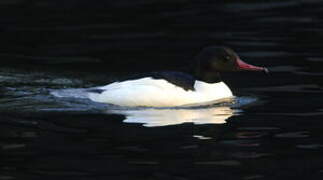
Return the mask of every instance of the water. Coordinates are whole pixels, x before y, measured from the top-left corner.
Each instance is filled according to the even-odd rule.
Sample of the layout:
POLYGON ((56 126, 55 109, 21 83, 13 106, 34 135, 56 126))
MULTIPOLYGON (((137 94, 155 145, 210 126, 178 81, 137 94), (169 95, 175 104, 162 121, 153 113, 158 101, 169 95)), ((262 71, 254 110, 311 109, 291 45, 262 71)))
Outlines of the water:
POLYGON ((321 39, 322 35, 322 3, 318 1, 305 1, 235 2, 221 3, 180 1, 148 3, 144 1, 95 4, 85 1, 79 4, 45 1, 41 3, 33 2, 19 6, 20 1, 2 2, 1 12, 4 17, 1 21, 4 27, 1 33, 0 102, 0 179, 152 179, 172 179, 176 180, 197 179, 323 179, 322 88, 322 66, 323 60, 321 39), (75 97, 82 94, 74 91, 106 84, 120 77, 125 77, 134 73, 159 69, 180 70, 200 48, 212 44, 224 44, 235 49, 244 61, 257 65, 264 65, 272 71, 269 75, 258 73, 224 73, 222 77, 236 96, 234 100, 223 103, 196 107, 174 108, 128 108, 96 103, 85 98, 75 97), (57 97, 51 93, 73 90, 69 97, 57 97), (136 11, 136 19, 128 15, 136 11), (20 12, 30 14, 22 17, 20 12), (56 10, 51 7, 63 7, 56 10))

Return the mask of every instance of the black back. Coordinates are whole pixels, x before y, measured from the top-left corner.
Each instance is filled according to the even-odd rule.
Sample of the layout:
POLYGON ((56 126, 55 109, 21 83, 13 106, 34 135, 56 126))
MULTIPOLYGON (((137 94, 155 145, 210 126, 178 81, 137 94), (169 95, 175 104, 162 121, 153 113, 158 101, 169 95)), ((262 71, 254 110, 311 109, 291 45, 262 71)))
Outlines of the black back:
POLYGON ((185 90, 194 90, 194 86, 195 82, 196 79, 192 76, 188 74, 181 72, 165 71, 163 72, 154 72, 150 73, 150 77, 154 78, 155 79, 164 79, 169 82, 184 89, 185 90))
POLYGON ((163 79, 171 83, 184 89, 185 90, 194 90, 194 84, 196 79, 192 76, 188 74, 182 72, 168 71, 164 71, 160 72, 154 72, 144 73, 138 74, 126 79, 127 80, 131 80, 143 78, 148 77, 150 77, 154 79, 163 79))
MULTIPOLYGON (((143 78, 147 78, 149 77, 155 79, 163 79, 171 83, 184 89, 185 90, 194 90, 194 84, 196 79, 192 76, 188 74, 182 72, 164 71, 162 72, 154 72, 137 74, 126 78, 119 79, 117 82, 121 82, 123 81, 139 79, 143 78)), ((93 93, 97 93, 99 94, 103 92, 105 90, 100 89, 96 89, 92 88, 93 89, 89 89, 86 91, 93 93)))

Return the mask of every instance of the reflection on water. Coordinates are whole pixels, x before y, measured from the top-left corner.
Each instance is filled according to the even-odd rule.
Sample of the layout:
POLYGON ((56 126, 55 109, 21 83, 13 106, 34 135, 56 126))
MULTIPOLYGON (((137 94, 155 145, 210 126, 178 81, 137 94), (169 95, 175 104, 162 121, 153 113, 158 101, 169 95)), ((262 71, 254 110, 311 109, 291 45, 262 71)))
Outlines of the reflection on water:
MULTIPOLYGON (((110 114, 118 114, 125 115, 126 119, 122 122, 129 123, 138 123, 142 124, 147 127, 154 127, 172 125, 180 124, 184 123, 203 124, 221 124, 225 123, 228 118, 234 115, 238 115, 242 110, 236 109, 243 106, 252 104, 258 100, 254 97, 236 97, 234 98, 229 98, 211 102, 207 102, 203 104, 194 105, 190 105, 173 108, 145 108, 141 107, 135 108, 130 108, 126 107, 116 106, 109 104, 87 102, 88 107, 94 105, 97 110, 99 104, 105 105, 105 113, 110 114)), ((87 95, 86 89, 80 88, 69 88, 71 89, 66 89, 51 91, 51 95, 57 97, 64 102, 64 98, 87 99, 87 95)), ((71 99, 65 99, 66 101, 71 99)), ((73 104, 74 107, 77 104, 73 104)))
POLYGON ((202 124, 221 124, 226 123, 226 120, 232 116, 236 115, 240 115, 242 111, 240 108, 252 105, 261 102, 255 97, 234 97, 236 98, 224 99, 220 101, 212 102, 215 104, 209 105, 189 106, 173 108, 133 108, 129 109, 125 108, 111 108, 105 111, 105 113, 110 114, 119 114, 127 116, 123 122, 128 123, 139 123, 146 127, 153 127, 173 125, 181 124, 185 123, 202 124))
POLYGON ((205 124, 221 124, 225 123, 228 118, 239 113, 241 111, 230 108, 229 106, 225 106, 221 107, 212 107, 193 109, 158 109, 154 108, 133 110, 108 110, 107 113, 112 114, 121 114, 126 116, 124 122, 129 123, 141 123, 145 125, 143 126, 150 127, 163 126, 180 124, 184 123, 205 124))

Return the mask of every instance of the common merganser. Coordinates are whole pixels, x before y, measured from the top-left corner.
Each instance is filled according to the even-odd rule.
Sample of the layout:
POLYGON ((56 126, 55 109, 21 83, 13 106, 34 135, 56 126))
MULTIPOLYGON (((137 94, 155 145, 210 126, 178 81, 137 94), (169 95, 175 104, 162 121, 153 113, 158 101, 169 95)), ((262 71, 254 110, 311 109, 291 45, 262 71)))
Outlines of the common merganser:
POLYGON ((88 89, 88 97, 93 101, 123 106, 128 106, 132 107, 137 106, 160 107, 172 107, 199 104, 216 101, 221 99, 234 97, 228 86, 221 80, 219 73, 222 72, 231 72, 244 70, 247 71, 261 71, 268 72, 267 68, 250 65, 241 60, 237 54, 232 49, 225 47, 221 47, 211 46, 203 49, 196 57, 196 63, 195 70, 191 75, 181 72, 156 72, 150 73, 146 76, 120 82, 116 82, 103 86, 88 89))

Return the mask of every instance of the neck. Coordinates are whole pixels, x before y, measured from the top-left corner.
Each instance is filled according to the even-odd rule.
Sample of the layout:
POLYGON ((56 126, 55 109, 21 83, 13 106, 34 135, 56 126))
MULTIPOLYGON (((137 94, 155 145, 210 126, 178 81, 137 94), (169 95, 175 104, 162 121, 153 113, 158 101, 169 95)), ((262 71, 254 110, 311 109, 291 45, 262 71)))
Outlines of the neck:
POLYGON ((196 71, 195 74, 195 76, 197 80, 202 81, 208 83, 217 83, 222 81, 219 73, 217 72, 213 72, 205 71, 207 72, 196 71))

